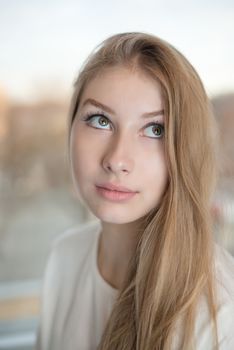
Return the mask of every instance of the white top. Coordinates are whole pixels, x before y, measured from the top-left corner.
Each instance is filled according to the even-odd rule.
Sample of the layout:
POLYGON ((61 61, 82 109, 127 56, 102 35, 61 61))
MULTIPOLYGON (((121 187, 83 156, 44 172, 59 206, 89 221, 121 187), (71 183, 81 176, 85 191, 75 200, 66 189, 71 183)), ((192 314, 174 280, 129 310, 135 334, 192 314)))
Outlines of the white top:
MULTIPOLYGON (((96 350, 99 343, 115 300, 119 291, 105 281, 101 275, 97 266, 97 252, 101 225, 99 221, 94 221, 80 227, 68 230, 54 242, 45 273, 42 295, 42 301, 40 325, 37 338, 37 350, 96 350)), ((218 290, 220 298, 220 306, 218 314, 218 326, 220 350, 234 350, 234 258, 222 248, 216 245, 216 262, 218 281, 218 290)), ((195 328, 195 332, 198 350, 214 350, 211 343, 212 333, 205 302, 200 302, 195 328)), ((180 350, 179 339, 175 338, 173 349, 180 350)))

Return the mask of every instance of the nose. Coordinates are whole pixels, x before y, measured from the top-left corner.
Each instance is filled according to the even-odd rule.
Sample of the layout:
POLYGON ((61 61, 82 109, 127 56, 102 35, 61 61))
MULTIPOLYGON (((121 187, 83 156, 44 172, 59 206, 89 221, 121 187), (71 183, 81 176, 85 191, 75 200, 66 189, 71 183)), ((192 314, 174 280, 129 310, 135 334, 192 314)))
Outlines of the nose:
POLYGON ((107 146, 107 148, 103 158, 102 164, 105 171, 111 173, 115 173, 116 175, 124 173, 128 174, 133 171, 134 165, 134 158, 131 152, 131 143, 129 138, 127 135, 123 136, 119 135, 119 136, 116 135, 110 142, 107 146))

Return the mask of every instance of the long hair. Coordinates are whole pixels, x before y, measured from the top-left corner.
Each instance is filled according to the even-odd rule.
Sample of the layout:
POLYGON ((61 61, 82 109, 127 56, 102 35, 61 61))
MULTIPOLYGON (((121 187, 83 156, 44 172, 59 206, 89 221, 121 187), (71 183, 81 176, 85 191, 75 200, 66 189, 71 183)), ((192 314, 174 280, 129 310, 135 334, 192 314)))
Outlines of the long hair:
POLYGON ((214 346, 218 348, 216 316, 216 296, 214 270, 211 201, 216 182, 215 125, 209 102, 202 83, 194 68, 180 52, 165 41, 147 33, 131 32, 117 34, 106 39, 93 51, 84 64, 74 85, 74 92, 70 108, 69 135, 78 109, 82 92, 87 84, 104 69, 113 66, 124 66, 140 70, 158 82, 162 88, 165 114, 165 153, 169 176, 169 182, 158 208, 153 209, 145 218, 142 231, 138 241, 136 252, 130 262, 124 284, 114 305, 99 346, 99 350, 131 350, 171 349, 176 339, 179 348, 183 350, 196 349, 195 338, 195 323, 199 302, 205 298, 214 332, 214 346))

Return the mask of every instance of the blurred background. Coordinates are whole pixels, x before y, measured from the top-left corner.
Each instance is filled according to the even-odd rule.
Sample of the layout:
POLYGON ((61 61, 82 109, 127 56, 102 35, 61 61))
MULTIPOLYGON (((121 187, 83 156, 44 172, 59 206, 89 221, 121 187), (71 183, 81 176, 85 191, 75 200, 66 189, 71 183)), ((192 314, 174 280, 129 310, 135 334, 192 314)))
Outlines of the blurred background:
POLYGON ((113 2, 105 0, 96 1, 66 0, 0 0, 0 349, 33 349, 39 317, 40 293, 45 265, 53 239, 69 227, 79 225, 94 218, 79 201, 74 191, 69 170, 67 154, 67 116, 72 85, 82 63, 93 48, 109 35, 126 31, 142 31, 154 34, 170 42, 188 58, 200 75, 213 105, 218 124, 220 139, 219 151, 220 177, 214 200, 213 210, 216 217, 215 237, 234 255, 234 44, 234 2, 230 0, 181 1, 163 0, 121 0, 113 2))

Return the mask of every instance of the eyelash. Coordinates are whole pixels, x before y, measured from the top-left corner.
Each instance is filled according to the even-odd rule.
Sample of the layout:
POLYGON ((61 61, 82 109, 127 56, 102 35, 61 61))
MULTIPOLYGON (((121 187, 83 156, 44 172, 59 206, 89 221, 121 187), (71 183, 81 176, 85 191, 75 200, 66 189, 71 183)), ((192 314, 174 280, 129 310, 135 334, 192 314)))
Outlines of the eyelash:
MULTIPOLYGON (((95 112, 97 113, 89 112, 82 118, 82 120, 92 127, 98 129, 103 129, 100 127, 101 128, 97 128, 93 126, 89 123, 93 117, 105 117, 103 118, 107 119, 108 123, 110 123, 109 117, 104 114, 106 113, 100 112, 95 112)), ((149 136, 149 138, 154 139, 159 139, 163 137, 164 131, 164 125, 161 123, 151 122, 146 125, 145 128, 152 126, 160 127, 162 129, 161 134, 160 136, 152 137, 149 136)))

